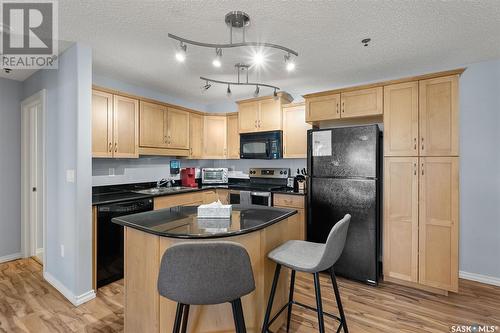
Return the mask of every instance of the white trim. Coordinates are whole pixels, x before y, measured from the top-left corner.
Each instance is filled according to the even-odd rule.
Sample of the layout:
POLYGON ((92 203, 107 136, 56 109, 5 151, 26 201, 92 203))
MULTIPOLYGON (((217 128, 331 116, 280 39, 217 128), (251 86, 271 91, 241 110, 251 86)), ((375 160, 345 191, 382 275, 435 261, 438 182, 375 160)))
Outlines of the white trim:
POLYGON ((500 286, 500 278, 484 275, 462 271, 459 272, 459 277, 463 279, 474 281, 482 283, 496 286, 500 286))
MULTIPOLYGON (((46 161, 46 136, 47 106, 47 92, 45 88, 36 93, 21 102, 21 115, 23 123, 22 126, 24 126, 24 110, 26 106, 40 100, 42 108, 40 120, 42 121, 37 126, 41 129, 41 135, 42 139, 41 146, 41 161, 40 165, 41 177, 40 183, 41 189, 41 198, 42 222, 43 228, 42 232, 43 244, 43 248, 46 248, 47 241, 46 237, 47 223, 47 209, 46 205, 47 201, 47 196, 46 161)), ((22 241, 21 243, 22 249, 21 254, 25 257, 29 257, 31 252, 30 245, 30 234, 28 226, 26 224, 26 210, 27 208, 25 203, 26 197, 25 179, 26 171, 23 167, 22 172, 22 179, 21 183, 22 187, 21 192, 22 193, 21 230, 22 241)), ((25 153, 24 149, 25 142, 22 141, 22 157, 23 159, 25 153)), ((46 251, 43 251, 43 262, 46 263, 46 251)), ((45 273, 47 265, 43 264, 43 271, 45 273)), ((21 136, 24 141, 24 135, 21 136)))
POLYGON ((0 258, 0 263, 8 262, 11 261, 19 259, 23 257, 23 255, 20 251, 19 253, 16 253, 8 255, 1 257, 0 258))
POLYGON ((58 291, 69 301, 75 306, 78 306, 91 300, 96 297, 95 291, 91 290, 83 294, 79 295, 75 295, 63 284, 49 273, 45 271, 43 274, 44 279, 50 284, 58 291))

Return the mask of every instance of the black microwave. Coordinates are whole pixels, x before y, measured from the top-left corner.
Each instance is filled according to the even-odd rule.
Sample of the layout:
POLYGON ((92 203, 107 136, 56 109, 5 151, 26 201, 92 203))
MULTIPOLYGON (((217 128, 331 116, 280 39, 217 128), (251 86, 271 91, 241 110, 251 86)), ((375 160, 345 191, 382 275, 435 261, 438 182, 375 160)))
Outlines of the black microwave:
POLYGON ((282 131, 271 131, 267 132, 251 133, 240 134, 240 159, 281 159, 283 150, 282 141, 283 135, 282 131))

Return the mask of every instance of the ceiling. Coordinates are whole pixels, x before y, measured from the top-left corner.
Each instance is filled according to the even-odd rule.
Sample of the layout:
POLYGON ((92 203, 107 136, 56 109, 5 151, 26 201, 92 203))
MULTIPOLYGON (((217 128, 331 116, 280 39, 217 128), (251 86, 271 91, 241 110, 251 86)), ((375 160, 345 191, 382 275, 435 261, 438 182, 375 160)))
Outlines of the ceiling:
MULTIPOLYGON (((95 73, 163 92, 191 102, 206 104, 227 102, 226 86, 215 86, 203 93, 200 88, 204 83, 199 79, 199 75, 224 80, 235 80, 234 63, 248 60, 250 55, 246 49, 224 50, 223 65, 219 70, 210 65, 216 51, 188 45, 186 62, 182 65, 176 62, 174 55, 178 43, 168 38, 168 32, 190 39, 207 42, 223 43, 228 41, 229 31, 224 22, 225 13, 234 10, 243 10, 251 16, 251 24, 247 31, 247 41, 263 41, 280 44, 296 50, 299 54, 296 71, 289 73, 284 69, 282 53, 269 54, 267 66, 250 72, 250 81, 261 81, 278 86, 294 95, 324 90, 349 85, 452 68, 466 64, 500 57, 500 2, 496 0, 484 1, 318 1, 311 0, 297 1, 216 1, 210 0, 174 1, 111 1, 93 0, 79 1, 59 1, 59 35, 62 40, 83 42, 93 48, 93 69, 95 73), (365 48, 360 41, 367 36, 373 39, 371 45, 365 48)), ((232 100, 252 97, 253 87, 233 88, 232 100)), ((273 92, 262 88, 261 95, 273 92)))

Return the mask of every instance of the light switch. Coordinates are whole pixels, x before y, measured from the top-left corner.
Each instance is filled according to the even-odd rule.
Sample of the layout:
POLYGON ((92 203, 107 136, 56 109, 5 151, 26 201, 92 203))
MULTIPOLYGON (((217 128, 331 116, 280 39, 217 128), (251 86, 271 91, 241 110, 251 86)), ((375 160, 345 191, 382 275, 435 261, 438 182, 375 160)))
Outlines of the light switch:
POLYGON ((75 170, 71 169, 67 170, 66 171, 66 181, 69 183, 74 183, 75 181, 75 170))

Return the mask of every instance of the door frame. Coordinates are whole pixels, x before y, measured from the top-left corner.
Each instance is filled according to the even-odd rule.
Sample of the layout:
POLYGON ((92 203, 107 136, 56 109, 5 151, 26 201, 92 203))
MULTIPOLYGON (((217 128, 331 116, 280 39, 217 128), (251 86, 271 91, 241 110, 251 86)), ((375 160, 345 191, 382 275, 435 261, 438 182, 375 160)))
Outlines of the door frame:
POLYGON ((41 132, 41 143, 39 143, 41 150, 41 160, 38 164, 38 174, 42 176, 38 183, 41 188, 36 191, 40 193, 40 198, 42 226, 43 266, 43 272, 45 272, 46 262, 46 232, 47 228, 46 221, 46 216, 47 212, 46 205, 46 131, 47 93, 46 88, 21 101, 21 114, 21 236, 22 240, 21 245, 22 254, 24 258, 29 257, 36 253, 35 229, 31 226, 29 218, 30 206, 29 196, 31 192, 29 188, 26 184, 29 178, 30 172, 30 164, 23 162, 30 153, 29 139, 27 141, 27 134, 29 130, 29 115, 25 112, 30 106, 36 103, 41 103, 41 108, 40 113, 37 119, 37 130, 41 132))

